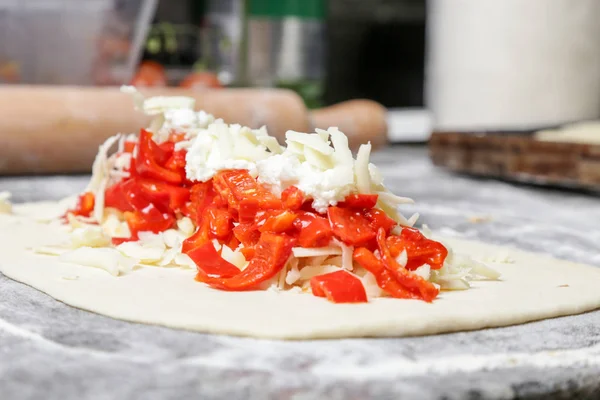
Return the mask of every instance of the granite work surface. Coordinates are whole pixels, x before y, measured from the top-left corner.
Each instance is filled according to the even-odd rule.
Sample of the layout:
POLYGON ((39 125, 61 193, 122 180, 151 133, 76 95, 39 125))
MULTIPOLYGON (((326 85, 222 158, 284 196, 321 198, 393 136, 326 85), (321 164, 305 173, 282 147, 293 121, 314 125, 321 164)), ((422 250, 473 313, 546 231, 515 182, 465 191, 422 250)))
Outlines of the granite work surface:
MULTIPOLYGON (((600 398, 600 311, 504 328, 416 338, 388 339, 364 339, 286 342, 208 335, 117 321, 64 305, 29 287, 0 276, 0 399, 183 399, 187 398, 260 399, 397 399, 401 398, 430 399, 575 398, 600 398)), ((447 235, 455 235, 547 253, 558 257, 600 266, 600 199, 585 194, 519 186, 449 174, 431 166, 422 147, 393 147, 374 155, 374 162, 380 166, 388 185, 394 192, 414 198, 418 203, 405 208, 406 215, 416 211, 422 215, 421 222, 447 235)), ((15 202, 60 198, 82 189, 87 177, 36 177, 32 178, 0 178, 0 191, 12 190, 15 202)))

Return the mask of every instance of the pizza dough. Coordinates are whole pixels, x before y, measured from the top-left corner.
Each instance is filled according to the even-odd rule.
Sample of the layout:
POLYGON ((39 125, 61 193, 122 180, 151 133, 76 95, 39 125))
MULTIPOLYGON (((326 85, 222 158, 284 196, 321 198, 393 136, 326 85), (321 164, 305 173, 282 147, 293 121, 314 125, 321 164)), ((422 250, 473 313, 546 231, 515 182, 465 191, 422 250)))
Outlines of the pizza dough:
MULTIPOLYGON (((361 304, 334 304, 308 294, 268 291, 228 292, 212 289, 194 280, 194 271, 175 268, 141 267, 126 275, 115 277, 103 270, 59 262, 56 257, 35 254, 29 249, 61 242, 67 237, 67 229, 56 223, 41 223, 22 215, 26 212, 44 216, 52 205, 47 204, 15 206, 16 215, 0 215, 0 271, 10 278, 25 283, 69 305, 126 321, 154 324, 203 332, 281 339, 303 339, 384 336, 413 336, 512 325, 541 319, 580 313, 600 308, 600 292, 597 288, 600 277, 600 269, 512 249, 509 254, 515 263, 491 263, 502 275, 502 280, 473 282, 470 290, 443 293, 431 304, 420 301, 379 298, 361 304)), ((445 240, 455 251, 469 254, 478 260, 504 252, 508 249, 481 243, 453 239, 445 240)))

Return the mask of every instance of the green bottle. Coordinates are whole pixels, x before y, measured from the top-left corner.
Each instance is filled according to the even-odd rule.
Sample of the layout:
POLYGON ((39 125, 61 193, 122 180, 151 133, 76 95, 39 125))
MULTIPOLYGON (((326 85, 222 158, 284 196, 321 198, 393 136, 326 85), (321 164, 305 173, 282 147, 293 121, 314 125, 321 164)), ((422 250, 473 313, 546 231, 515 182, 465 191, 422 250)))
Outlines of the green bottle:
POLYGON ((292 89, 302 97, 309 108, 315 108, 322 105, 325 52, 325 0, 248 0, 247 25, 246 70, 248 82, 251 86, 275 87, 292 89))

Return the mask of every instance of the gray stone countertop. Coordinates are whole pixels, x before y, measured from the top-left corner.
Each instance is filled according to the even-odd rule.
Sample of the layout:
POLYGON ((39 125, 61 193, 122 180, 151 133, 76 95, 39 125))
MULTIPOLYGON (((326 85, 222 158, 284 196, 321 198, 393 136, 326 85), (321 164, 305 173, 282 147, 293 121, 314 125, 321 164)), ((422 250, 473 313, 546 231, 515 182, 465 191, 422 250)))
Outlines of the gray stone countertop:
MULTIPOLYGON (((600 311, 504 328, 413 338, 331 340, 287 342, 209 335, 118 321, 67 306, 29 287, 0 276, 0 399, 213 399, 405 399, 600 398, 600 311)), ((389 187, 396 193, 415 198, 416 204, 405 208, 405 214, 420 212, 422 222, 447 235, 454 235, 551 254, 558 257, 600 266, 600 199, 591 195, 523 186, 450 174, 433 167, 429 162, 424 148, 395 146, 374 154, 373 161, 380 166, 389 187)), ((88 178, 79 176, 0 178, 0 191, 11 190, 15 202, 60 198, 82 189, 88 178)))

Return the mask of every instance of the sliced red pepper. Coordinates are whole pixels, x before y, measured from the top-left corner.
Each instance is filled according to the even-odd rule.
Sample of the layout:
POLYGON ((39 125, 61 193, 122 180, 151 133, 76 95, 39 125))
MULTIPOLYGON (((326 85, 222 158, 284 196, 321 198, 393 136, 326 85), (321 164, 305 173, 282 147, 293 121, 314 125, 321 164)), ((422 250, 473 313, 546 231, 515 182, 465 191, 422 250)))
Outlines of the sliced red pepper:
POLYGON ((370 250, 364 247, 359 247, 354 250, 353 259, 364 268, 373 274, 379 287, 391 296, 395 298, 408 299, 421 299, 420 295, 409 290, 399 283, 394 274, 384 266, 383 262, 376 257, 370 250))
POLYGON ((281 196, 281 200, 284 208, 290 210, 295 211, 299 210, 302 206, 304 202, 304 196, 302 192, 298 188, 294 186, 290 186, 282 192, 281 196))
POLYGON ((377 241, 382 261, 385 267, 392 272, 400 284, 413 292, 417 291, 425 301, 430 302, 437 297, 439 290, 430 282, 418 275, 406 269, 398 263, 392 255, 386 243, 386 236, 384 228, 380 228, 377 234, 377 241))
POLYGON ((141 211, 149 207, 152 203, 142 189, 137 179, 130 179, 122 182, 122 189, 124 197, 129 204, 132 210, 136 210, 141 211))
POLYGON ((277 198, 267 189, 261 185, 245 170, 230 170, 220 172, 213 178, 215 190, 227 201, 230 207, 238 210, 241 200, 256 199, 258 202, 258 207, 264 210, 281 208, 281 201, 277 198))
POLYGON ((253 223, 255 220, 257 214, 260 210, 259 201, 255 198, 247 198, 249 199, 244 199, 240 201, 239 205, 238 216, 240 223, 253 223))
POLYGON ((329 220, 316 214, 308 212, 299 212, 294 224, 299 233, 298 234, 298 244, 302 247, 310 248, 311 247, 323 247, 328 245, 333 236, 333 232, 329 220))
POLYGON ((248 224, 240 223, 239 225, 233 228, 233 233, 236 238, 246 247, 250 247, 256 245, 260 237, 260 233, 257 228, 254 224, 248 224))
POLYGON ((115 208, 121 211, 127 211, 142 210, 149 206, 151 202, 139 185, 137 179, 129 179, 117 183, 109 188, 105 192, 105 206, 115 208))
POLYGON ((186 254, 195 262, 199 270, 201 269, 204 273, 213 278, 229 278, 237 275, 240 271, 237 267, 223 259, 215 249, 214 245, 211 243, 207 243, 193 249, 186 254))
POLYGON ((368 220, 371 227, 376 231, 380 228, 385 228, 386 233, 390 234, 389 233, 393 227, 397 225, 396 221, 391 218, 383 211, 377 208, 375 208, 365 211, 365 215, 368 220))
POLYGON ((247 261, 251 260, 254 256, 255 252, 255 250, 254 246, 250 247, 244 247, 239 250, 244 256, 247 261))
POLYGON ((133 141, 125 141, 124 143, 124 147, 123 152, 128 153, 133 153, 137 144, 137 142, 133 141))
POLYGON ((95 201, 95 195, 91 192, 85 192, 79 196, 76 205, 74 209, 68 211, 66 212, 75 215, 85 217, 90 217, 90 216, 94 209, 95 201))
POLYGON ((187 203, 190 198, 190 189, 154 180, 146 179, 139 179, 138 182, 140 184, 141 188, 148 198, 154 203, 165 203, 169 210, 173 212, 180 210, 187 203))
POLYGON ((264 232, 261 236, 256 248, 254 256, 250 261, 247 267, 238 274, 230 278, 213 278, 199 266, 196 279, 206 283, 212 287, 224 290, 249 290, 254 288, 261 283, 270 279, 276 275, 286 264, 291 254, 296 241, 290 236, 264 232))
POLYGON ((233 226, 233 219, 231 213, 226 209, 214 207, 210 206, 205 211, 205 218, 207 218, 209 222, 209 230, 211 237, 216 238, 221 240, 225 240, 229 238, 232 232, 233 226))
POLYGON ((167 169, 185 174, 186 158, 187 150, 179 150, 173 152, 169 159, 168 159, 164 165, 167 169))
POLYGON ((393 257, 397 257, 403 250, 406 250, 408 259, 406 269, 413 270, 425 264, 429 264, 432 269, 438 269, 442 267, 449 252, 444 245, 439 242, 426 238, 421 232, 413 228, 403 227, 400 236, 393 235, 387 238, 386 243, 393 257))
POLYGON ((152 134, 148 131, 142 129, 140 137, 139 147, 135 165, 137 173, 141 176, 179 185, 183 179, 182 175, 178 172, 169 170, 161 165, 167 162, 170 154, 156 145, 152 138, 152 134))
POLYGON ((169 141, 164 142, 157 145, 153 140, 153 142, 157 147, 152 146, 154 154, 155 154, 155 158, 158 164, 162 166, 166 166, 167 162, 172 158, 174 151, 174 143, 169 141))
POLYGON ((212 181, 195 183, 190 189, 190 202, 187 207, 188 215, 197 226, 199 223, 205 208, 212 204, 215 197, 215 193, 213 189, 212 181))
POLYGON ((176 219, 170 214, 160 212, 154 205, 150 204, 147 208, 142 211, 137 210, 125 212, 124 216, 132 235, 137 235, 138 232, 147 231, 158 233, 166 230, 172 227, 176 219))
POLYGON ((200 225, 197 228, 195 233, 191 236, 184 240, 182 244, 182 253, 186 254, 190 251, 196 248, 204 245, 211 242, 210 235, 209 237, 210 229, 210 222, 208 218, 203 218, 200 225))
POLYGON ((338 207, 328 207, 328 214, 334 234, 346 244, 356 246, 365 244, 375 238, 377 232, 370 226, 369 221, 360 211, 338 207))
POLYGON ((105 194, 105 207, 110 207, 115 208, 121 211, 132 211, 133 209, 129 203, 125 195, 123 188, 123 181, 117 183, 106 189, 105 194))
POLYGON ((360 279, 354 275, 344 270, 338 271, 313 277, 310 281, 311 288, 314 295, 320 297, 325 297, 330 301, 334 303, 350 303, 367 302, 367 297, 365 289, 360 279))
POLYGON ((378 198, 378 194, 349 194, 344 200, 344 201, 338 204, 338 207, 360 209, 370 209, 376 206, 378 198))
POLYGON ((227 242, 226 244, 229 248, 234 250, 238 248, 241 242, 233 235, 231 235, 231 236, 227 242))
POLYGON ((269 213, 266 217, 263 224, 259 224, 259 231, 264 232, 283 233, 288 231, 294 228, 294 222, 297 218, 297 214, 287 210, 269 213))
POLYGON ((185 133, 173 132, 171 133, 170 134, 168 139, 170 142, 177 143, 183 141, 187 138, 186 137, 185 133))
POLYGON ((237 209, 239 209, 239 204, 232 191, 227 181, 228 176, 221 172, 214 176, 212 180, 214 189, 217 194, 224 200, 225 200, 230 207, 237 209))

